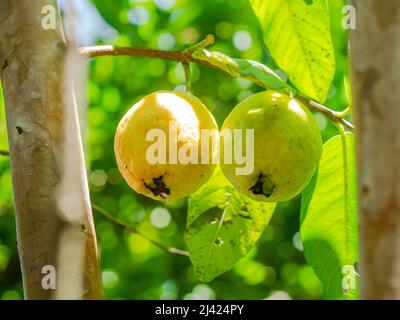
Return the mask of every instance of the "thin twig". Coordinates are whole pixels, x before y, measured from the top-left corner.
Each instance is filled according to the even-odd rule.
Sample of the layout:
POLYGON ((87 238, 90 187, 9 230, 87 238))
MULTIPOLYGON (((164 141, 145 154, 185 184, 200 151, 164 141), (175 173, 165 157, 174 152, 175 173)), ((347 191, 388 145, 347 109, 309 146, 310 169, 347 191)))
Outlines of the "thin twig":
MULTIPOLYGON (((138 234, 139 235, 158 247, 162 250, 168 253, 179 254, 179 255, 188 256, 189 254, 187 251, 171 247, 166 246, 150 238, 141 232, 137 229, 122 222, 113 217, 113 216, 103 209, 97 205, 93 203, 92 204, 92 208, 94 209, 106 218, 115 224, 132 233, 138 234)), ((0 155, 8 156, 9 155, 9 151, 0 150, 0 155)))
POLYGON ((347 108, 342 111, 336 111, 336 115, 339 117, 343 118, 351 114, 353 110, 353 106, 350 104, 347 108))
POLYGON ((188 256, 189 254, 187 251, 179 249, 173 247, 169 247, 154 240, 150 238, 134 227, 133 227, 122 222, 115 218, 109 213, 105 210, 97 205, 93 203, 92 204, 92 208, 94 209, 104 217, 115 224, 128 231, 129 232, 140 235, 142 237, 150 242, 162 250, 168 253, 178 254, 179 255, 188 256))
MULTIPOLYGON (((212 35, 208 35, 204 40, 193 46, 184 50, 178 51, 168 51, 144 48, 120 47, 109 45, 102 46, 84 47, 79 49, 80 53, 90 58, 102 56, 116 56, 120 55, 135 56, 154 58, 158 58, 180 62, 186 67, 189 63, 194 63, 204 65, 225 72, 226 71, 213 64, 203 60, 197 59, 192 56, 194 52, 203 48, 206 46, 214 43, 214 38, 212 35)), ((343 117, 348 113, 338 112, 332 110, 327 107, 298 94, 296 98, 300 100, 313 110, 321 113, 334 122, 343 125, 351 131, 354 131, 354 126, 343 117)), ((265 88, 266 87, 255 79, 252 80, 255 84, 260 85, 265 88)), ((187 70, 185 67, 185 74, 187 79, 187 70)))
POLYGON ((4 150, 0 150, 0 155, 5 156, 9 156, 9 152, 4 150))
POLYGON ((351 131, 354 131, 355 128, 354 125, 342 117, 341 117, 334 111, 325 106, 301 96, 299 96, 299 95, 295 97, 304 103, 311 109, 318 112, 323 114, 332 121, 342 125, 346 127, 351 131))
POLYGON ((80 53, 90 58, 102 56, 117 56, 121 55, 128 56, 137 56, 153 58, 158 58, 175 61, 183 63, 187 63, 192 62, 200 64, 211 65, 208 62, 197 59, 191 56, 194 52, 214 43, 214 37, 211 35, 207 35, 207 37, 203 40, 197 44, 184 50, 176 51, 172 51, 152 49, 147 48, 131 47, 124 47, 109 45, 82 47, 78 49, 79 53, 80 53))
POLYGON ((184 50, 176 51, 171 51, 133 47, 124 47, 109 45, 96 46, 82 47, 78 49, 78 52, 89 58, 104 56, 135 56, 164 59, 184 63, 192 62, 198 64, 205 65, 216 68, 211 63, 192 57, 192 55, 195 51, 205 47, 214 43, 214 38, 212 35, 208 35, 204 40, 193 46, 184 50))

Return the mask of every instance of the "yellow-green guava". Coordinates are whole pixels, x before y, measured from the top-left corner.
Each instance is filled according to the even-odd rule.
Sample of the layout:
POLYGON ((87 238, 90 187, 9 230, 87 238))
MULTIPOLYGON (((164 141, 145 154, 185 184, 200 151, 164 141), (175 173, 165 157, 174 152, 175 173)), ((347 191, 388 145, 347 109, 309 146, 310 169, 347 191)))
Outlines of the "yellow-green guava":
POLYGON ((221 147, 221 166, 224 173, 229 180, 240 192, 257 201, 272 202, 277 202, 291 199, 300 193, 309 182, 318 166, 322 151, 322 144, 320 132, 317 123, 308 109, 300 101, 278 92, 270 90, 250 96, 238 104, 227 117, 221 129, 220 143, 221 147), (237 168, 244 167, 234 162, 230 163, 224 163, 225 152, 230 152, 234 160, 235 136, 226 138, 222 133, 227 130, 242 129, 242 144, 236 140, 236 147, 243 147, 243 153, 251 152, 251 148, 245 149, 245 129, 254 129, 254 169, 246 175, 238 175, 237 168), (228 145, 233 142, 233 148, 227 149, 224 143, 228 145))
POLYGON ((184 197, 194 192, 210 178, 215 167, 215 158, 218 153, 219 145, 219 134, 217 125, 212 115, 201 101, 193 95, 187 92, 179 92, 159 91, 148 95, 133 106, 121 120, 116 131, 114 147, 118 168, 129 186, 137 192, 145 195, 154 199, 168 201, 184 197), (203 129, 209 129, 209 135, 202 135, 203 129))

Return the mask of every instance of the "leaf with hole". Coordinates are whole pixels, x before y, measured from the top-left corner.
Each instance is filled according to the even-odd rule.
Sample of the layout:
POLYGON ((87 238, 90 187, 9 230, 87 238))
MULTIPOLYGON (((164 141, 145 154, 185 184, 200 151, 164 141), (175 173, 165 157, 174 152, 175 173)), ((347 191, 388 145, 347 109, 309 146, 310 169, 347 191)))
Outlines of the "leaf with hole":
POLYGON ((275 208, 275 203, 266 203, 256 202, 240 194, 227 180, 218 166, 209 182, 192 195, 189 202, 186 237, 190 258, 194 266, 196 276, 200 281, 209 282, 219 275, 227 271, 254 246, 270 219, 275 208))

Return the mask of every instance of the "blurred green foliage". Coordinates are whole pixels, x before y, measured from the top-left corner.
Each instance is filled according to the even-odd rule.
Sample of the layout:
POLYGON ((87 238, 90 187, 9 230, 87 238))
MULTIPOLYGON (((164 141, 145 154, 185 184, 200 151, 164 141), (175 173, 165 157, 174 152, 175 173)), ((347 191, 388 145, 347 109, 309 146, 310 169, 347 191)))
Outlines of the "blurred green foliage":
MULTIPOLYGON (((299 232, 300 197, 291 201, 279 204, 271 220, 258 243, 247 256, 238 262, 232 270, 204 285, 196 281, 191 264, 187 257, 166 253, 139 236, 122 230, 95 212, 94 217, 100 250, 105 293, 107 299, 263 299, 270 296, 283 298, 287 295, 294 299, 317 299, 321 297, 322 289, 320 283, 309 266, 305 264, 299 232)), ((182 65, 176 63, 155 59, 131 57, 101 57, 91 60, 89 78, 87 83, 88 103, 88 125, 86 141, 90 188, 92 201, 118 218, 135 226, 148 236, 167 245, 183 248, 187 206, 187 200, 176 201, 166 205, 139 195, 132 191, 123 180, 116 166, 113 151, 114 132, 120 119, 131 106, 145 95, 157 90, 184 90, 184 78, 182 65)), ((214 34, 217 42, 209 49, 220 51, 233 57, 256 60, 266 64, 273 70, 284 76, 283 72, 278 70, 262 43, 260 27, 247 0, 92 0, 95 6, 87 5, 92 15, 98 15, 96 8, 108 26, 93 39, 98 44, 107 43, 126 46, 141 46, 171 50, 183 49, 201 40, 208 34, 214 34)), ((16 246, 15 226, 9 163, 8 158, 0 156, 0 299, 22 299, 22 288, 16 246)), ((193 82, 192 90, 214 114, 220 127, 228 112, 242 99, 262 89, 245 80, 237 79, 203 66, 192 65, 193 82)), ((347 104, 343 78, 346 72, 347 54, 346 34, 340 27, 340 7, 331 16, 336 51, 337 71, 326 105, 338 110, 343 109, 347 104)), ((336 133, 336 128, 318 113, 317 118, 324 141, 336 133)), ((7 149, 4 108, 0 93, 0 149, 7 149)), ((98 21, 89 17, 89 21, 98 21)))

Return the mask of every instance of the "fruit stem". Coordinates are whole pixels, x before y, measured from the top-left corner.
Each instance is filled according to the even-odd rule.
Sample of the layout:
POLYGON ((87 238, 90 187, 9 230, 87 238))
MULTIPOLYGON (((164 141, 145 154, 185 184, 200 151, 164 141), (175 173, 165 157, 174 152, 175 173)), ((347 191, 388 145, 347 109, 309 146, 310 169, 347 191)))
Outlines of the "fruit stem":
POLYGON ((119 226, 127 231, 138 235, 142 237, 150 242, 155 245, 162 250, 168 253, 178 254, 179 255, 187 256, 189 255, 187 251, 179 249, 173 247, 169 247, 154 240, 150 238, 144 234, 134 227, 133 227, 122 222, 115 218, 109 213, 105 210, 97 205, 93 203, 92 204, 92 208, 99 213, 104 217, 113 223, 119 226))
POLYGON ((182 63, 183 67, 185 76, 185 79, 186 91, 191 92, 191 76, 190 67, 189 63, 182 63))

